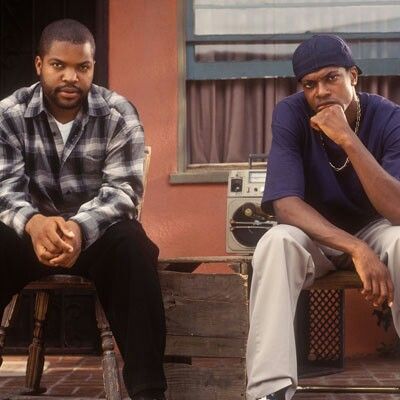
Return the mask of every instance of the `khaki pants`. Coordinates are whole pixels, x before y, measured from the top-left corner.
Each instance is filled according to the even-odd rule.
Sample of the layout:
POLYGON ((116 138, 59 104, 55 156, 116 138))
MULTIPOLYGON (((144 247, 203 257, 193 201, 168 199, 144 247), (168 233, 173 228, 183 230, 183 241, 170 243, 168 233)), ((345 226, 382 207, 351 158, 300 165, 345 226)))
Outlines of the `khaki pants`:
MULTIPOLYGON (((255 250, 253 260, 253 274, 250 298, 250 327, 247 348, 247 372, 248 376, 247 399, 255 400, 288 386, 286 400, 291 399, 297 387, 297 364, 293 323, 298 298, 301 290, 311 285, 315 279, 336 268, 326 255, 341 255, 338 251, 319 245, 298 228, 288 225, 278 225, 268 231, 260 240, 255 250)), ((365 241, 388 267, 395 287, 400 286, 400 226, 393 226, 386 220, 382 219, 367 226, 355 235, 365 241)), ((400 329, 400 290, 395 290, 394 303, 392 309, 394 324, 399 335, 400 329)))

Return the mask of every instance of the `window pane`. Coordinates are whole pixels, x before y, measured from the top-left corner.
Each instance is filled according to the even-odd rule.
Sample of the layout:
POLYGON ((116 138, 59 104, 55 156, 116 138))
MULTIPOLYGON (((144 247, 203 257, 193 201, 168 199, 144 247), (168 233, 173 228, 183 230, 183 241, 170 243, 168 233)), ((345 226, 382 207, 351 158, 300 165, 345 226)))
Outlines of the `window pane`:
POLYGON ((390 0, 268 0, 194 0, 195 26, 195 34, 199 35, 228 34, 274 34, 316 32, 397 32, 400 25, 400 1, 390 0))
MULTIPOLYGON (((279 43, 275 44, 225 44, 195 45, 195 56, 197 62, 240 61, 265 60, 291 60, 292 55, 299 43, 279 43)), ((400 54, 400 46, 398 40, 346 40, 351 47, 355 59, 371 59, 398 58, 400 54)))

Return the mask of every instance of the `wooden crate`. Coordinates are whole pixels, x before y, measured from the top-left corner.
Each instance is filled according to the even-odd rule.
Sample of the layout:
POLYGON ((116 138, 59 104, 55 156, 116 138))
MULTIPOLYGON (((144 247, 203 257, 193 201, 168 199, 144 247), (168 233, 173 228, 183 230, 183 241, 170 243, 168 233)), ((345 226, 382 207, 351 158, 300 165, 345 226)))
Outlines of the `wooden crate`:
MULTIPOLYGON (((166 361, 165 367, 168 385, 168 400, 232 400, 245 398, 246 381, 245 364, 245 353, 248 329, 248 279, 246 274, 235 273, 229 274, 202 274, 164 270, 159 272, 165 307, 167 328, 166 361)), ((193 268, 179 268, 175 269, 186 269, 190 272, 193 268)))

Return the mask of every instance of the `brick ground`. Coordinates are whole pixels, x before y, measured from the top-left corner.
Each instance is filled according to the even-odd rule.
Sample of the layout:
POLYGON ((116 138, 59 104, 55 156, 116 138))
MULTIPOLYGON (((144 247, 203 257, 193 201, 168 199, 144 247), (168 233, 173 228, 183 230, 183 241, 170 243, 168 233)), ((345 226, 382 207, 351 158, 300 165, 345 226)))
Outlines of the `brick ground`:
MULTIPOLYGON (((42 386, 47 388, 46 395, 61 396, 65 396, 104 398, 101 363, 101 358, 93 356, 46 356, 45 370, 42 380, 42 386)), ((24 378, 26 357, 18 356, 4 356, 4 361, 3 365, 0 369, 0 396, 14 392, 24 386, 24 378)))
MULTIPOLYGON (((42 384, 48 389, 46 395, 104 398, 102 382, 101 358, 92 356, 47 356, 42 384)), ((376 355, 362 358, 348 360, 344 372, 328 376, 303 380, 302 384, 329 384, 340 385, 344 384, 359 385, 365 384, 372 385, 380 385, 384 384, 395 385, 400 385, 400 360, 378 358, 376 355)), ((0 399, 6 394, 20 389, 24 385, 25 357, 17 356, 5 356, 3 365, 0 369, 0 399)), ((383 400, 400 399, 400 395, 356 394, 299 394, 294 395, 294 400, 383 400)))
MULTIPOLYGON (((330 385, 374 385, 372 386, 387 385, 400 386, 400 360, 384 358, 374 356, 360 358, 347 360, 344 371, 340 373, 309 379, 304 379, 301 384, 330 385)), ((294 395, 294 400, 304 400, 308 399, 313 400, 382 400, 400 399, 400 394, 394 395, 384 394, 315 394, 301 393, 294 395)))

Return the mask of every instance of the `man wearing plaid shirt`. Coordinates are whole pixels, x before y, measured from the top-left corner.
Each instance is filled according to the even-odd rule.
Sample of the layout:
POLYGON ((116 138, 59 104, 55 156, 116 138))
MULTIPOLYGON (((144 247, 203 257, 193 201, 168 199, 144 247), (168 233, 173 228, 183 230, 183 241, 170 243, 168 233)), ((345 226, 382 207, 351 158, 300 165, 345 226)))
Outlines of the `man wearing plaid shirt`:
POLYGON ((143 191, 142 180, 144 140, 143 130, 135 108, 122 96, 93 84, 95 42, 87 27, 74 20, 59 20, 44 28, 39 44, 35 65, 40 82, 29 87, 20 89, 0 103, 0 256, 2 260, 0 286, 0 313, 14 295, 21 290, 28 282, 50 274, 68 273, 81 275, 90 279, 94 282, 125 363, 123 373, 125 384, 129 394, 135 400, 162 400, 166 386, 162 363, 165 344, 165 325, 161 294, 156 270, 158 249, 146 235, 136 218, 136 207, 143 191))

